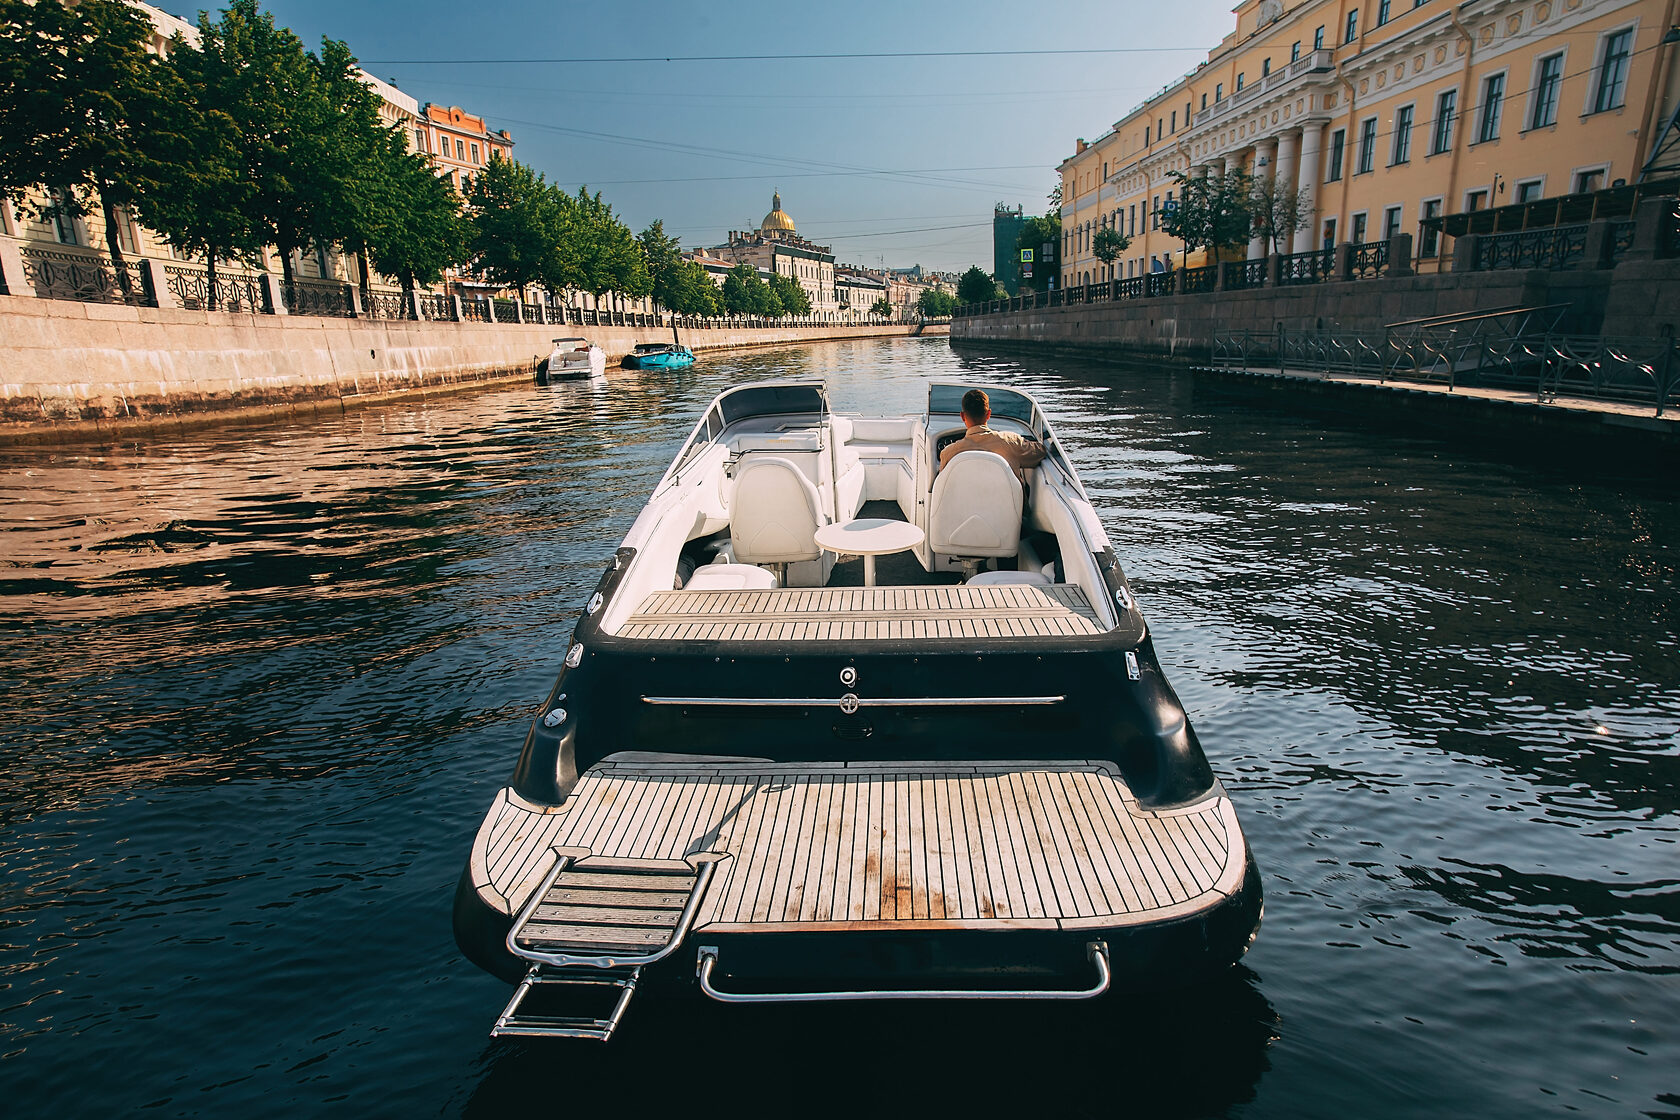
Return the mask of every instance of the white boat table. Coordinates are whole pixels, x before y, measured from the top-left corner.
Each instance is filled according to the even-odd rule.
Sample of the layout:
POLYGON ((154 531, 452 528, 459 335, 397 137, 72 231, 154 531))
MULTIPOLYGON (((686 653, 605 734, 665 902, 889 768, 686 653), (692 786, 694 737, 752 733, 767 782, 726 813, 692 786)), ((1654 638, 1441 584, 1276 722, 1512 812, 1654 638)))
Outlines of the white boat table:
POLYGON ((924 533, 916 526, 904 521, 876 518, 863 518, 841 523, 833 523, 823 526, 816 531, 814 538, 818 546, 837 555, 858 555, 864 558, 864 586, 875 586, 875 557, 911 550, 923 541, 924 533))

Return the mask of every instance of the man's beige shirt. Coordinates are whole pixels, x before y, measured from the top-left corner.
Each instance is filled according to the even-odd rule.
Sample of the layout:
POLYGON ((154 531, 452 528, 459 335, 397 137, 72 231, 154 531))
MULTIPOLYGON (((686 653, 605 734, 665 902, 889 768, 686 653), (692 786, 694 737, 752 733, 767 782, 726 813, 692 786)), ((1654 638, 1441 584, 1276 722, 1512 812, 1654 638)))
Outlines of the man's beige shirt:
POLYGON ((941 470, 956 455, 966 451, 976 450, 997 453, 1011 466, 1018 479, 1025 485, 1024 469, 1037 465, 1045 458, 1046 450, 1042 443, 1013 433, 997 432, 986 426, 969 427, 964 438, 945 448, 940 455, 941 470))

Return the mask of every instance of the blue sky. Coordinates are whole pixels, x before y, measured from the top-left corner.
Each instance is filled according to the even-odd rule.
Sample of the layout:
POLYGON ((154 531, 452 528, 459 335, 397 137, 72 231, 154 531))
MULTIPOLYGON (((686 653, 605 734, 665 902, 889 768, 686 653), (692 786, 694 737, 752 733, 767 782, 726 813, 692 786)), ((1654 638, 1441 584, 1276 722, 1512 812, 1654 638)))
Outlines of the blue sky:
MULTIPOLYGON (((840 262, 959 270, 975 263, 991 268, 990 217, 994 201, 1043 212, 1057 162, 1072 152, 1075 137, 1094 138, 1138 102, 1193 66, 1232 25, 1231 0, 1175 0, 1168 4, 1082 0, 1035 5, 982 2, 686 3, 633 0, 591 4, 506 0, 483 5, 433 0, 268 0, 266 7, 313 48, 323 35, 345 40, 368 69, 426 103, 456 104, 513 133, 516 157, 564 186, 598 188, 634 230, 659 217, 686 247, 719 244, 730 229, 757 228, 777 188, 802 234, 833 246, 840 262), (1100 49, 1129 53, 972 57, 922 57, 584 64, 509 60, 977 51, 1100 49)), ((163 8, 195 20, 200 4, 161 0, 163 8)))

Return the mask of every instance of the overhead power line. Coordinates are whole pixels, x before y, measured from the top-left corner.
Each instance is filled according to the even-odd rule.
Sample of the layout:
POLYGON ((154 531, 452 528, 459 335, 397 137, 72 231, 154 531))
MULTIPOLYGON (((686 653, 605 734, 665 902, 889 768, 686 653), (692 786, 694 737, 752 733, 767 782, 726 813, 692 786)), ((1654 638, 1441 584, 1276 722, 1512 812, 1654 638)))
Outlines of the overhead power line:
POLYGON ((946 58, 1036 57, 1184 53, 1206 53, 1206 46, 1150 47, 1027 50, 879 52, 822 52, 732 55, 582 57, 550 58, 450 59, 362 59, 363 66, 408 65, 464 66, 534 64, 561 65, 600 65, 666 63, 692 63, 946 58))

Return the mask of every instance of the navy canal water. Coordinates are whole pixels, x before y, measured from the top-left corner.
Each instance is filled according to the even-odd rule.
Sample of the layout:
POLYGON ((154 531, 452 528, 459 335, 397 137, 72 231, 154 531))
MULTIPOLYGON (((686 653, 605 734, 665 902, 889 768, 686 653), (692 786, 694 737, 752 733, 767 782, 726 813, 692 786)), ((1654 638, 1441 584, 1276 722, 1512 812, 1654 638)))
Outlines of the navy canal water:
POLYGON ((979 1114, 1529 1117, 1538 1114, 1680 1117, 1680 669, 1676 604, 1680 508, 1671 491, 1570 460, 1523 464, 1458 445, 1257 409, 1176 372, 967 356, 931 340, 841 344, 709 358, 682 376, 614 372, 604 388, 508 389, 356 412, 324 423, 216 430, 95 448, 0 451, 0 680, 0 1098, 8 1115, 602 1115, 979 1114), (485 1035, 508 990, 461 960, 449 934, 449 901, 471 837, 555 671, 578 607, 705 400, 738 379, 826 376, 840 408, 913 412, 930 375, 977 376, 1025 385, 1055 415, 1153 625, 1160 654, 1234 799, 1265 876, 1267 918, 1254 951, 1224 982, 1160 996, 1045 1009, 852 1005, 775 1010, 639 1003, 612 1045, 491 1043, 485 1035))

